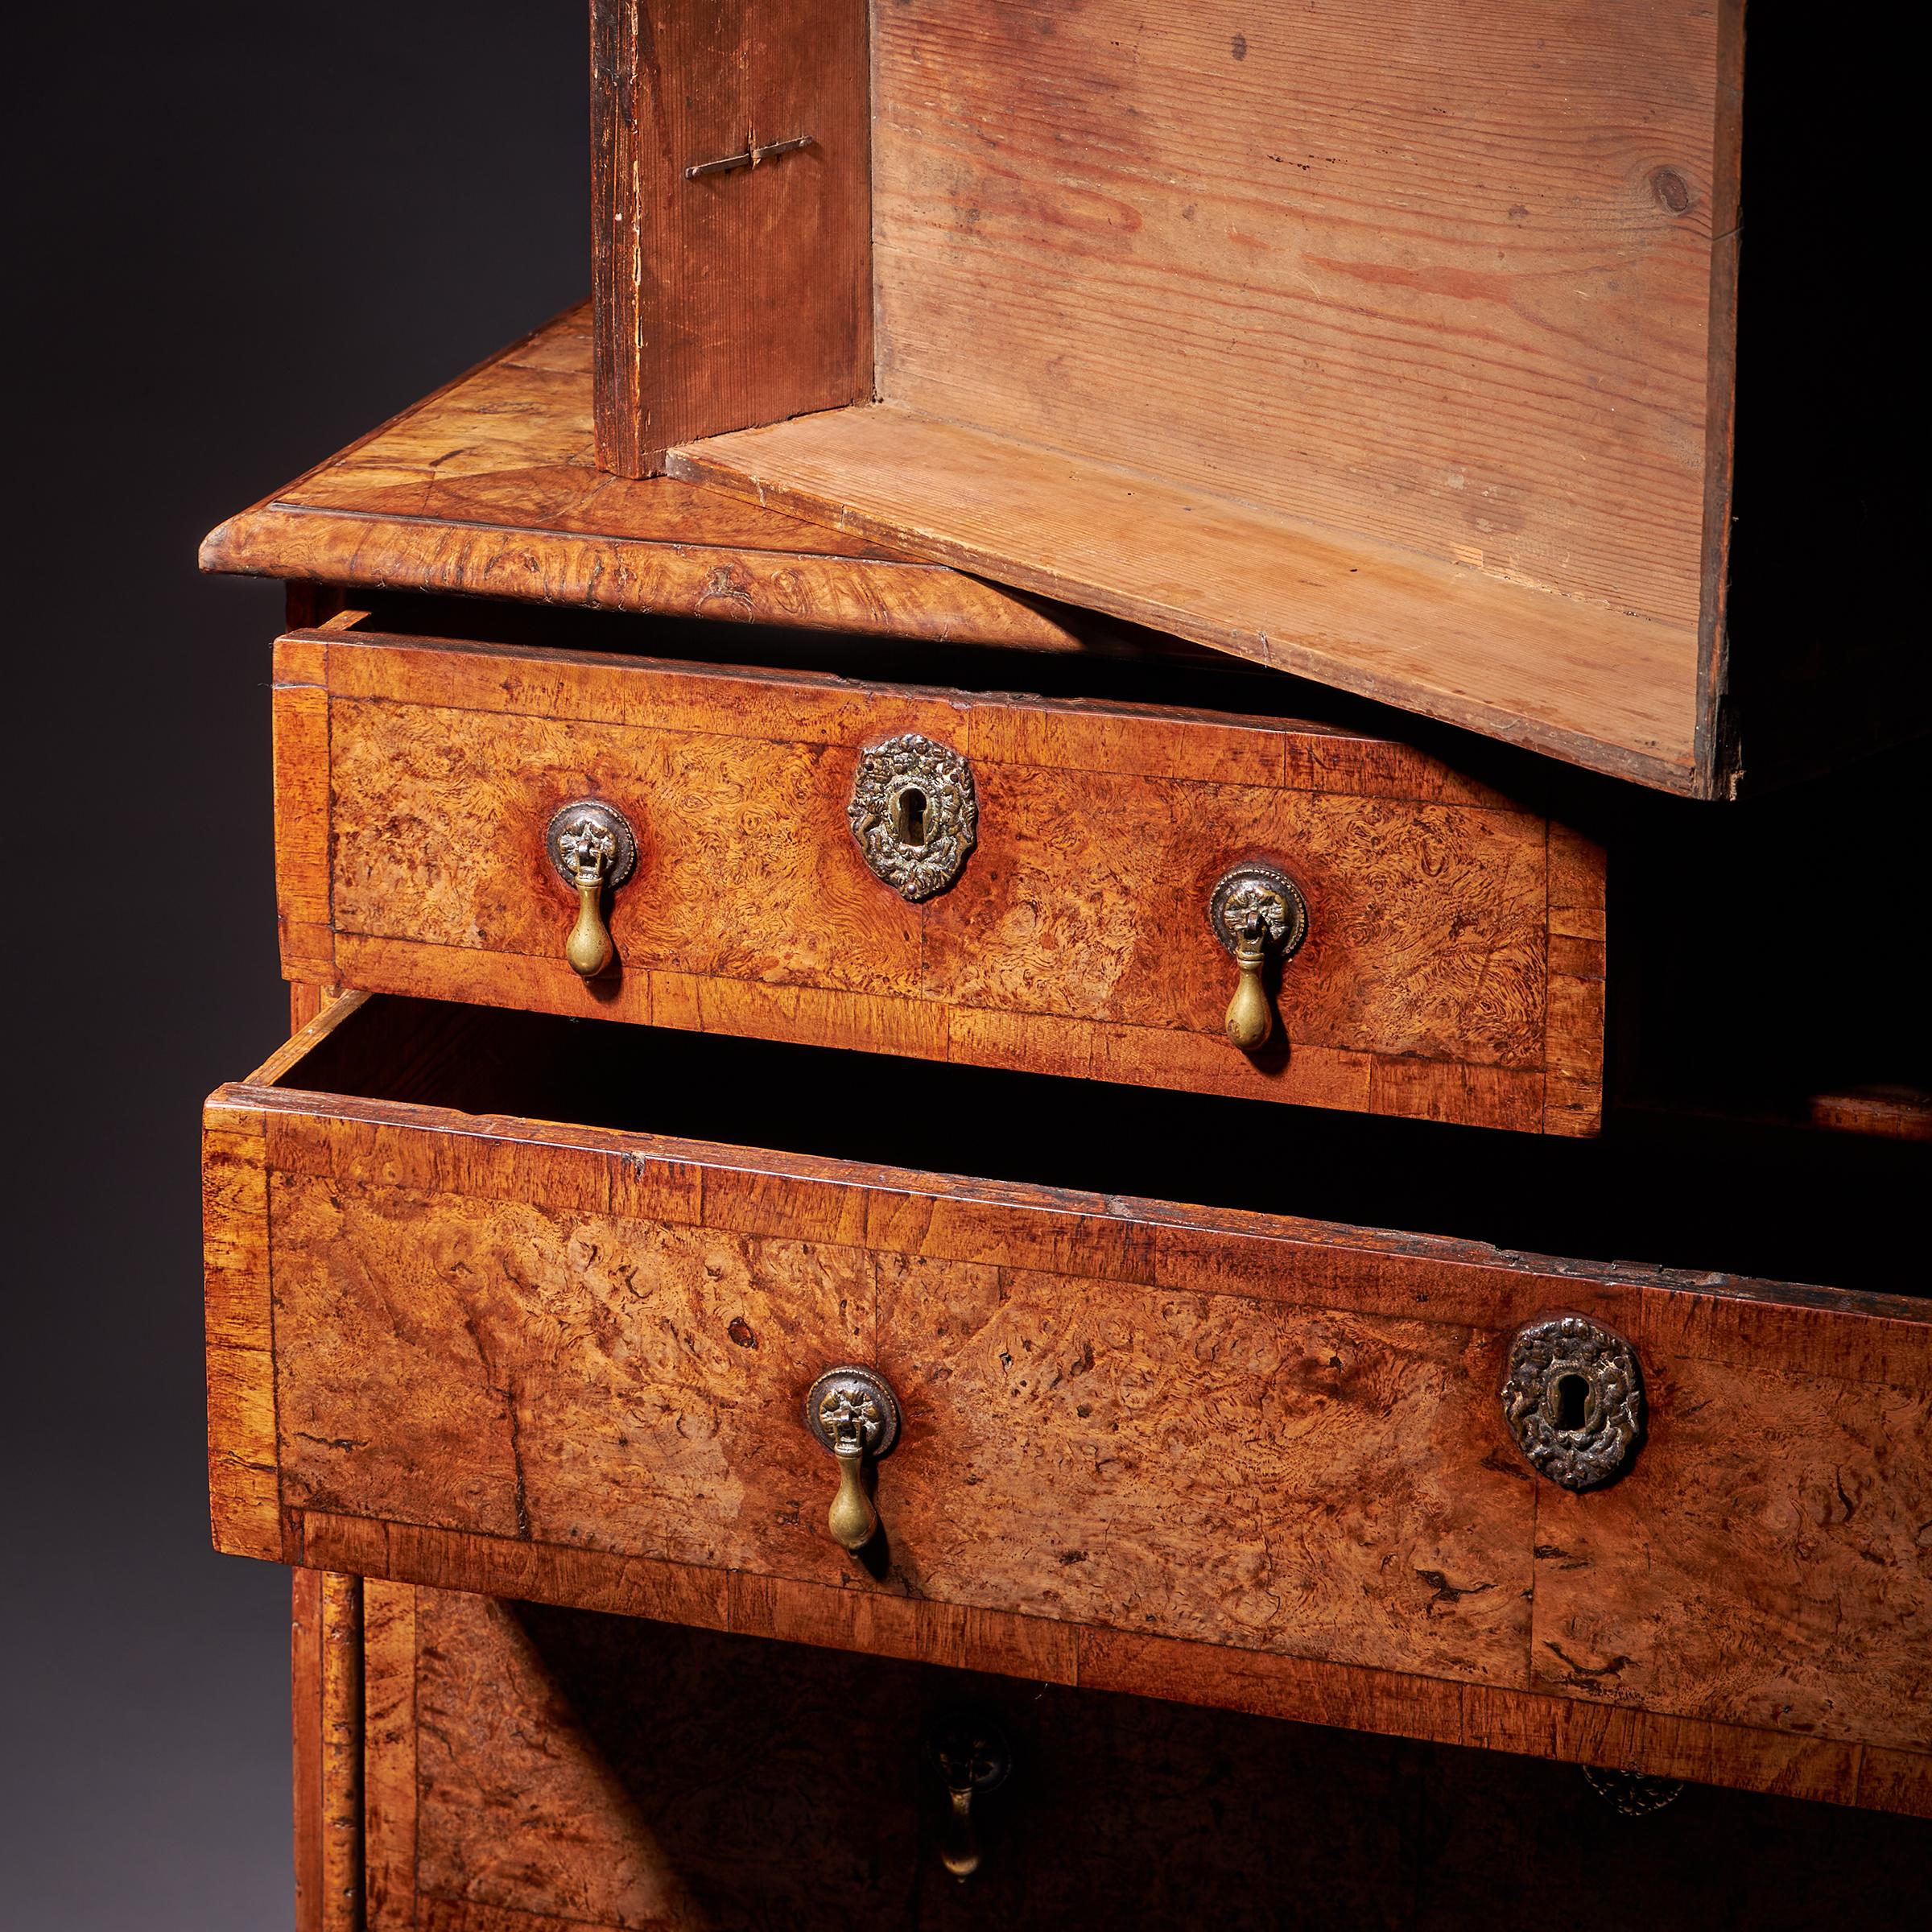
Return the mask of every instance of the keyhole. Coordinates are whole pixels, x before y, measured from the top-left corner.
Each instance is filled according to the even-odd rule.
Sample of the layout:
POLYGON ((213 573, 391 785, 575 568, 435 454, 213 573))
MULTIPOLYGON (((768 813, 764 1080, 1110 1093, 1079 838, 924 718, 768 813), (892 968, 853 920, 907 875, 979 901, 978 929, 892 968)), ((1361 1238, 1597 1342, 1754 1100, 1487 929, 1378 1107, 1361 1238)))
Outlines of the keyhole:
POLYGON ((919 788, 909 786, 898 793, 895 801, 898 837, 903 844, 923 848, 927 842, 926 819, 927 803, 927 795, 919 788))
POLYGON ((1583 1428, 1587 1418, 1589 1389, 1587 1381, 1581 1376, 1571 1373, 1561 1376, 1557 1381, 1554 1391, 1555 1426, 1566 1431, 1583 1428))

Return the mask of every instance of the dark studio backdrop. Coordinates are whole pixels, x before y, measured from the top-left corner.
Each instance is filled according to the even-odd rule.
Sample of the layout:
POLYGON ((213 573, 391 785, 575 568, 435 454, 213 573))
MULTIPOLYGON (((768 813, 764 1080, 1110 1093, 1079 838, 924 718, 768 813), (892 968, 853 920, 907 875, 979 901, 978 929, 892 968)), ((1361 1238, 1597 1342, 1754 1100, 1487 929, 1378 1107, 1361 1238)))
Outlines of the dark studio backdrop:
POLYGON ((0 1617, 0 1924, 24 1932, 213 1932, 287 1926, 290 1910, 287 1573, 211 1553, 203 1487, 196 1162, 197 1104, 209 1088, 256 1063, 287 1030, 275 943, 269 767, 269 642, 280 625, 280 586, 196 574, 197 541, 213 525, 588 290, 587 40, 583 0, 188 0, 27 9, 8 30, 14 221, 6 303, 21 341, 12 354, 6 696, 10 882, 6 1321, 0 1399, 7 1503, 0 1617))

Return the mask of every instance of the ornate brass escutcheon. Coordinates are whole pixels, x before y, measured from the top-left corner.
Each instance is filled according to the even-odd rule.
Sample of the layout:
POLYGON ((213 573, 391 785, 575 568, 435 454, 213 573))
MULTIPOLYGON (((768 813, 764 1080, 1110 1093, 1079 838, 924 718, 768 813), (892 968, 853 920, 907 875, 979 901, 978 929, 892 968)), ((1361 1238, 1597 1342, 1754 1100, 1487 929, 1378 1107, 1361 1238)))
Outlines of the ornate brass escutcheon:
POLYGON ((602 914, 604 891, 621 886, 632 874, 637 859, 637 840, 629 821, 613 807, 600 800, 578 800, 564 806, 552 816, 546 832, 546 851, 558 874, 579 894, 578 914, 564 948, 568 963, 586 980, 593 980, 609 968, 615 950, 602 914))
POLYGON ((837 1459, 840 1482, 828 1513, 829 1533, 844 1549, 857 1551, 869 1543, 878 1530, 878 1517, 864 1482, 865 1461, 889 1454, 899 1431, 899 1408, 890 1386, 875 1372, 861 1367, 844 1364, 825 1371, 812 1384, 805 1400, 805 1419, 814 1436, 837 1459))
POLYGON ((1624 1338, 1586 1316, 1567 1313, 1540 1319, 1520 1328, 1512 1341, 1508 1373, 1501 1393, 1505 1417, 1521 1453, 1536 1472, 1572 1491, 1583 1491, 1613 1481, 1629 1467, 1640 1446, 1644 1415, 1642 1377, 1635 1351, 1624 1338))
POLYGON ((940 1836, 941 1860, 945 1870, 962 1882, 979 1869, 982 1859, 979 1833, 972 1810, 973 1800, 1003 1784, 1011 1770, 1012 1752, 1004 1731, 987 1712, 964 1707, 945 1713, 933 1734, 931 1754, 948 1794, 949 1809, 940 1836))
POLYGON ((1208 914, 1212 931, 1235 959, 1238 980, 1224 1022, 1229 1041, 1244 1052, 1253 1052, 1269 1040, 1274 1024, 1263 976, 1270 959, 1285 961, 1298 950, 1307 934, 1307 901, 1291 878, 1278 867, 1253 861, 1234 867, 1223 875, 1211 894, 1208 914))
POLYGON ((954 749, 918 734, 906 734, 871 746, 861 755, 848 815, 852 832, 869 869, 911 902, 927 898, 952 886, 961 872, 976 838, 976 799, 969 764, 954 749))

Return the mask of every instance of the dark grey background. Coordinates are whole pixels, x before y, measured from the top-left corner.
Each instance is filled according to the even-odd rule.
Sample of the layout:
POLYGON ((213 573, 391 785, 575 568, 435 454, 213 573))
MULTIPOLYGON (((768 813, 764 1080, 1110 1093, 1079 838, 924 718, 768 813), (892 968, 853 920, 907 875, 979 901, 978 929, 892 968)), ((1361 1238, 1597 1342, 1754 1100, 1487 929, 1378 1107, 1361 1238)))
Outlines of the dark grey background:
POLYGON ((266 681, 280 587, 196 575, 194 553, 206 530, 588 289, 587 39, 583 0, 333 0, 312 6, 184 2, 36 8, 9 29, 13 204, 24 232, 6 252, 10 310, 25 330, 12 367, 4 641, 10 894, 9 1261, 4 1285, 5 1581, 0 1597, 0 1923, 27 1930, 285 1927, 290 1912, 287 1573, 210 1552, 203 1488, 196 1127, 200 1097, 257 1062, 287 1030, 273 927, 266 681))

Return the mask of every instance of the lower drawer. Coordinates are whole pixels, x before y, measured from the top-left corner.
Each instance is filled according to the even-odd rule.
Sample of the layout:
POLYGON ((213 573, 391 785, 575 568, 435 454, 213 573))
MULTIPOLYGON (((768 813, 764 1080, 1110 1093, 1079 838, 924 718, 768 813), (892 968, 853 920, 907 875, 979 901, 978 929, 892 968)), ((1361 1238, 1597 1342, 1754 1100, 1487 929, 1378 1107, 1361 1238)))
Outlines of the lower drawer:
POLYGON ((1614 1811, 1574 1768, 1269 1722, 1253 1717, 473 1596, 298 1573, 298 1719, 332 1709, 345 1652, 361 1659, 361 1736, 341 1730, 303 1767, 297 1839, 308 1932, 695 1932, 1001 1926, 1074 1932, 1099 1926, 1262 1928, 1487 1927, 1539 1923, 1554 1899, 1589 1899, 1593 1926, 1749 1925, 1757 1932, 1909 1920, 1910 1872, 1926 1867, 1923 1825, 1690 1786, 1652 1815, 1614 1811), (962 1737, 984 1747, 980 1776, 1005 1773, 971 1798, 960 1830, 935 1746, 962 1737), (963 1887, 946 1870, 947 1856, 978 1865, 963 1887))
MULTIPOLYGON (((1500 1190, 1487 1137, 1335 1144, 1333 1123, 1171 1097, 1142 1121, 1117 1091, 832 1055, 498 1011, 349 997, 208 1109, 211 1471, 219 1546, 283 1560, 1121 1690, 1896 1808, 1932 1808, 1932 1587, 1924 1545, 1932 1514, 1932 1325, 1917 1302, 1526 1255, 1467 1241, 1297 1219, 1292 1206, 1341 1162, 1390 1163, 1374 1195, 1454 1226, 1458 1191, 1500 1190), (855 1554, 828 1530, 838 1467, 801 1412, 816 1377, 842 1364, 877 1371, 898 1398, 897 1446, 857 1469, 884 1530, 855 1554), (1248 1198, 1269 1213, 1075 1191, 1059 1183, 1096 1154, 1108 1171, 1166 1174, 1183 1199, 1248 1198), (807 1150, 778 1154, 682 1136, 748 1121, 807 1150), (997 1180, 947 1174, 975 1147, 1006 1170, 997 1180)), ((1566 1169, 1587 1198, 1662 1192, 1658 1170, 1566 1169)))

